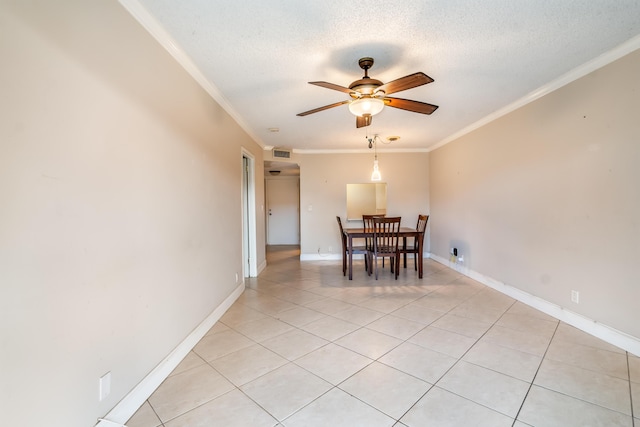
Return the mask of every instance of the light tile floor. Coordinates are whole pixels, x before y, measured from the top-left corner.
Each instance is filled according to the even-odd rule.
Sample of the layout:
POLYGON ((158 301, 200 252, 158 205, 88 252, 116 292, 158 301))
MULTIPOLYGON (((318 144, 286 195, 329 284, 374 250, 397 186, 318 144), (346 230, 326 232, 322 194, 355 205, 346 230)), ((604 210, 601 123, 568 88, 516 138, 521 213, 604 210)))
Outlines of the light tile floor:
POLYGON ((353 282, 343 277, 339 261, 300 262, 297 247, 273 247, 268 254, 268 266, 259 278, 248 279, 244 293, 127 423, 128 427, 229 426, 324 426, 398 426, 516 426, 640 426, 640 359, 472 280, 433 261, 425 260, 424 279, 418 279, 411 262, 396 282, 386 267, 378 281, 366 275, 361 261, 355 264, 353 282))

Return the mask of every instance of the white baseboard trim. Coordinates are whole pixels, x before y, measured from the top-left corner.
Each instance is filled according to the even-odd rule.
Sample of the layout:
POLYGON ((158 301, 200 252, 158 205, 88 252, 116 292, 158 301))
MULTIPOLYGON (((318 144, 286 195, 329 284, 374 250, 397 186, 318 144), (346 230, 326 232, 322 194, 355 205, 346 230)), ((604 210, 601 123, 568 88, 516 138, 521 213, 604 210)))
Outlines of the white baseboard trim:
MULTIPOLYGON (((341 254, 317 254, 319 253, 304 254, 300 253, 300 261, 316 261, 337 260, 342 260, 341 254)), ((362 259, 365 257, 359 254, 355 254, 353 259, 362 259)))
POLYGON ((640 357, 640 339, 613 328, 577 313, 511 286, 505 284, 501 282, 465 267, 433 254, 430 254, 430 258, 483 284, 545 313, 555 318, 631 353, 640 357))
POLYGON ((232 305, 244 291, 245 287, 244 282, 237 286, 231 294, 209 315, 162 361, 115 406, 106 416, 97 423, 96 427, 112 427, 116 425, 124 425, 151 395, 201 339, 232 305))
POLYGON ((267 263, 266 258, 257 268, 257 272, 256 277, 267 267, 267 263))

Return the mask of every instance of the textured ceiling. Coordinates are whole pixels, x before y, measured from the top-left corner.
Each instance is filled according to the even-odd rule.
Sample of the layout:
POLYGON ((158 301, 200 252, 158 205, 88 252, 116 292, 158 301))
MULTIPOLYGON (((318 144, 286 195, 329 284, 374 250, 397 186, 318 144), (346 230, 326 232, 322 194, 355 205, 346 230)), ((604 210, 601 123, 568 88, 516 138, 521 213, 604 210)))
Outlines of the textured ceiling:
POLYGON ((425 0, 312 1, 290 0, 120 0, 128 9, 137 8, 145 18, 159 24, 179 50, 184 52, 220 96, 222 103, 262 145, 308 150, 343 150, 366 149, 365 135, 399 135, 401 140, 380 148, 411 149, 429 149, 539 90, 551 82, 640 34, 640 0, 487 0, 483 1, 425 0), (433 83, 392 95, 435 104, 441 108, 429 116, 386 107, 367 128, 356 129, 354 117, 345 105, 304 117, 296 117, 297 113, 348 99, 348 94, 311 85, 306 82, 320 80, 346 86, 363 75, 357 60, 365 55, 376 59, 369 76, 385 82, 419 71, 433 77, 433 83))

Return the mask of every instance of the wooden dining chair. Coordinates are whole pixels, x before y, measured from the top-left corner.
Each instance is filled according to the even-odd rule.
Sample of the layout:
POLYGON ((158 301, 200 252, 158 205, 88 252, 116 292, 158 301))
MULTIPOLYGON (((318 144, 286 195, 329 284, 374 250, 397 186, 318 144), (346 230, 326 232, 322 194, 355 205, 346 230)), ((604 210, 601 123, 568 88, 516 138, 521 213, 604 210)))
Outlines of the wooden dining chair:
POLYGON ((418 236, 413 239, 412 245, 406 245, 406 239, 403 240, 402 248, 400 248, 400 251, 403 256, 404 268, 406 268, 407 264, 407 254, 414 254, 414 267, 417 272, 418 261, 418 257, 422 257, 424 255, 419 253, 419 246, 424 240, 424 236, 429 217, 429 215, 419 215, 416 227, 416 230, 419 232, 418 236))
POLYGON ((375 271, 375 278, 378 279, 378 258, 390 258, 390 262, 391 272, 395 274, 396 281, 399 273, 400 261, 400 255, 398 243, 401 217, 377 217, 372 219, 373 223, 373 229, 372 246, 368 248, 369 276, 375 271))
MULTIPOLYGON (((344 233, 343 225, 339 216, 336 216, 337 221, 339 226, 342 245, 342 258, 343 272, 343 276, 346 276, 347 266, 347 259, 349 251, 347 239, 346 235, 344 233)), ((357 246, 354 245, 352 248, 352 254, 363 254, 365 259, 365 270, 369 271, 368 268, 367 251, 366 246, 361 245, 357 246)))
MULTIPOLYGON (((363 222, 363 229, 365 233, 373 233, 373 218, 381 218, 386 216, 383 214, 362 214, 363 222)), ((373 248, 373 241, 372 237, 366 237, 365 240, 365 248, 369 253, 373 248)), ((383 259, 383 269, 384 267, 384 257, 383 259)), ((367 256, 364 257, 367 258, 367 256)))

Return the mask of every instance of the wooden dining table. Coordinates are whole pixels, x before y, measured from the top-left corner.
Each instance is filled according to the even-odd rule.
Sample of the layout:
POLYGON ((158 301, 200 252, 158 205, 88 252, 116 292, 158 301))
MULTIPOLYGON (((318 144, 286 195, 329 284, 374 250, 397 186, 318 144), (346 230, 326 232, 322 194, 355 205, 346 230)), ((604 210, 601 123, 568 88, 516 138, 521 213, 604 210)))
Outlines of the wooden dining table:
MULTIPOLYGON (((353 238, 362 238, 373 237, 373 231, 365 232, 363 228, 344 228, 343 231, 347 239, 348 253, 348 264, 349 280, 352 280, 353 262, 353 238)), ((418 272, 419 278, 423 278, 423 239, 419 239, 420 232, 413 228, 407 227, 400 227, 399 234, 398 232, 399 238, 402 238, 404 243, 404 247, 406 247, 406 239, 409 237, 415 237, 418 241, 418 252, 419 256, 418 263, 418 272)))

